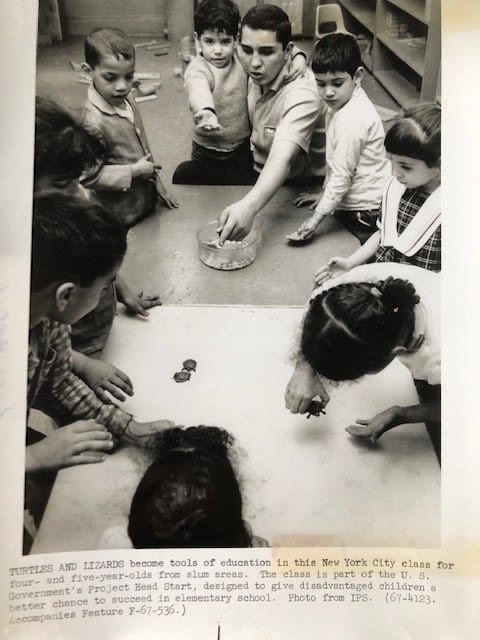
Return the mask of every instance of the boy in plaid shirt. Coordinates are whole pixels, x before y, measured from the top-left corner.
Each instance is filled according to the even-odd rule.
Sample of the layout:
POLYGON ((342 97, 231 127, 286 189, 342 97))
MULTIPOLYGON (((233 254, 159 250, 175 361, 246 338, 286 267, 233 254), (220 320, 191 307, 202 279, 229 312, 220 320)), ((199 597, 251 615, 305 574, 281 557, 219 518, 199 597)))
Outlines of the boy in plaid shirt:
POLYGON ((385 146, 390 156, 394 175, 387 184, 384 192, 380 214, 377 225, 379 229, 365 244, 347 258, 333 257, 315 273, 315 282, 319 285, 329 279, 368 261, 407 263, 437 272, 441 271, 441 194, 440 190, 441 174, 440 164, 441 152, 441 108, 434 104, 420 104, 406 110, 404 116, 393 125, 386 135, 385 146))
POLYGON ((97 397, 93 390, 72 371, 72 353, 70 341, 70 325, 94 308, 103 290, 114 281, 126 249, 126 230, 114 216, 99 205, 74 196, 53 193, 35 198, 34 205, 32 244, 32 263, 28 373, 28 408, 39 408, 63 426, 43 439, 27 447, 26 471, 55 470, 66 466, 103 461, 106 453, 112 449, 115 440, 124 437, 137 444, 148 446, 152 434, 173 425, 168 419, 140 424, 131 416, 112 404, 106 404, 97 397))

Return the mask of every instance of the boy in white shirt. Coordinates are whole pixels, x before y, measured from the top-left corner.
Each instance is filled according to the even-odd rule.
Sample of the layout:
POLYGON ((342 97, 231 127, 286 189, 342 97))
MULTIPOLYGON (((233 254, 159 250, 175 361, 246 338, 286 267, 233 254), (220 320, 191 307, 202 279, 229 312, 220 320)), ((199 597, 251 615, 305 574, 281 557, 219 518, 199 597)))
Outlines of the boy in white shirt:
POLYGON ((335 214, 346 228, 357 237, 362 244, 377 230, 376 223, 385 184, 391 174, 391 168, 385 152, 383 124, 373 104, 361 87, 363 72, 359 47, 354 37, 346 34, 336 33, 324 37, 316 44, 312 59, 312 67, 320 96, 328 107, 326 119, 326 178, 322 194, 303 193, 293 202, 298 206, 311 203, 316 212, 298 228, 296 240, 309 240, 318 226, 326 216, 335 214))

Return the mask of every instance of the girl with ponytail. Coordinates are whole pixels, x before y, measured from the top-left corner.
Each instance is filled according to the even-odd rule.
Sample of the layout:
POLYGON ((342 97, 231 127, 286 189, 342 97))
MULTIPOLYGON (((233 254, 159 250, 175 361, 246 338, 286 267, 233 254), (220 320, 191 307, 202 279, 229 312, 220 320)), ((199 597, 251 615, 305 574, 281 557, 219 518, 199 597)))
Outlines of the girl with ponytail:
POLYGON ((402 424, 425 422, 440 461, 440 342, 439 317, 440 306, 439 275, 414 266, 391 263, 374 263, 359 267, 319 288, 313 294, 303 323, 300 348, 295 369, 286 390, 286 406, 292 413, 305 413, 311 400, 318 395, 324 405, 330 400, 324 382, 355 380, 366 374, 374 374, 385 368, 395 357, 411 370, 421 402, 409 407, 391 407, 370 419, 357 421, 346 429, 351 435, 368 438, 374 442, 387 431, 402 424))

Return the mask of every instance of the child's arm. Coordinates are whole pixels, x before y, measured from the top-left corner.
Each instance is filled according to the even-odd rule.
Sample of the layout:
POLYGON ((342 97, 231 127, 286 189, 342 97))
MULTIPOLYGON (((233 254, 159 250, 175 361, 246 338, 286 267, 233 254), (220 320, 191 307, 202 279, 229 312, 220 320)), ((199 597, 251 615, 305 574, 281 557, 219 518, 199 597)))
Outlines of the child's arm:
POLYGON ((307 61, 308 57, 306 52, 294 45, 291 51, 290 57, 290 61, 288 67, 288 71, 284 78, 284 82, 290 82, 300 77, 304 76, 308 67, 307 61))
POLYGON ((127 375, 115 366, 103 360, 94 359, 76 351, 72 351, 72 369, 74 373, 84 380, 87 384, 103 402, 111 404, 107 391, 115 398, 120 401, 126 400, 124 393, 129 396, 133 396, 133 386, 131 381, 127 375))
POLYGON ((158 295, 153 295, 143 296, 143 290, 137 295, 133 292, 121 276, 117 275, 115 286, 118 300, 125 305, 128 311, 134 314, 144 317, 148 317, 148 309, 162 305, 161 301, 158 295))
POLYGON ((144 423, 139 423, 129 414, 114 405, 109 405, 101 401, 90 387, 72 372, 72 353, 68 328, 64 325, 59 325, 52 336, 50 347, 56 356, 51 368, 48 379, 43 386, 41 395, 36 399, 36 407, 63 423, 69 423, 73 420, 94 420, 98 423, 104 425, 111 434, 117 439, 123 436, 141 446, 149 446, 153 433, 175 426, 170 420, 161 420, 144 423))
POLYGON ((104 461, 107 453, 113 448, 113 440, 111 435, 104 426, 98 424, 91 420, 86 421, 78 421, 60 428, 40 441, 26 447, 26 455, 25 468, 27 472, 55 470, 74 465, 96 463, 104 461))
MULTIPOLYGON (((100 163, 94 172, 81 178, 82 185, 88 188, 99 190, 120 191, 131 188, 133 179, 149 179, 154 173, 155 165, 152 159, 151 153, 147 153, 136 162, 129 164, 110 164, 100 163)), ((103 144, 104 148, 108 145, 108 141, 101 129, 101 123, 97 121, 94 115, 87 108, 84 113, 83 124, 87 130, 99 140, 103 144)))
POLYGON ((439 422, 441 417, 441 402, 433 403, 418 404, 405 407, 399 406, 395 406, 388 409, 367 420, 361 419, 357 419, 356 424, 346 428, 347 432, 356 437, 369 438, 374 444, 380 436, 387 431, 403 424, 416 423, 423 423, 429 421, 435 421, 439 422))
POLYGON ((206 131, 211 130, 218 130, 220 126, 217 118, 213 96, 213 77, 206 67, 206 63, 201 60, 194 58, 188 66, 185 72, 185 87, 187 91, 190 110, 192 111, 196 128, 202 129, 206 131))
POLYGON ((294 371, 288 383, 285 394, 285 406, 290 412, 302 414, 306 412, 309 404, 317 395, 321 399, 323 407, 327 405, 330 399, 329 395, 319 377, 315 371, 300 353, 297 359, 294 371))
MULTIPOLYGON (((363 129, 359 129, 358 123, 349 123, 351 126, 345 126, 337 126, 335 132, 336 138, 329 161, 329 172, 322 196, 315 208, 314 214, 298 228, 298 233, 304 240, 312 236, 315 230, 326 217, 333 214, 338 207, 343 197, 349 190, 365 143, 363 129)), ((327 135, 332 135, 331 130, 327 135)))
POLYGON ((330 258, 327 264, 320 267, 314 274, 314 281, 317 286, 322 285, 327 279, 336 277, 356 267, 369 261, 375 254, 380 242, 380 231, 377 231, 362 245, 352 254, 348 258, 336 257, 330 258))

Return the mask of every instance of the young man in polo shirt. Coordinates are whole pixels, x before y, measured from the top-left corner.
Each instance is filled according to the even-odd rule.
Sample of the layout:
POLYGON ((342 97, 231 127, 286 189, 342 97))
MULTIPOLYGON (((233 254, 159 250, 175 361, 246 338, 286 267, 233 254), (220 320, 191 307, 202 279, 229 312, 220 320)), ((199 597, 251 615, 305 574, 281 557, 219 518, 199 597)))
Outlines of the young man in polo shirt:
POLYGON ((220 241, 240 239, 245 236, 251 228, 255 216, 270 199, 287 179, 294 180, 307 175, 318 175, 322 172, 324 161, 321 142, 316 141, 314 150, 311 145, 312 137, 323 128, 323 116, 325 109, 319 97, 313 74, 309 68, 305 75, 292 82, 284 82, 293 44, 291 40, 291 24, 286 13, 277 6, 267 4, 252 8, 242 19, 239 46, 239 56, 242 64, 249 77, 248 102, 252 127, 251 142, 255 169, 260 173, 256 183, 242 199, 226 207, 222 212, 219 219, 220 241))

